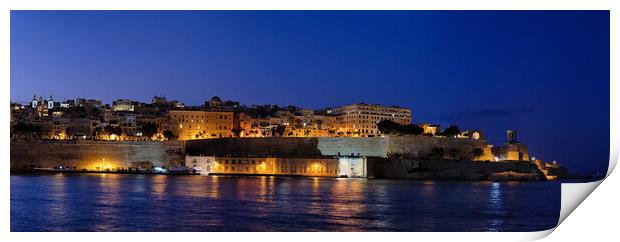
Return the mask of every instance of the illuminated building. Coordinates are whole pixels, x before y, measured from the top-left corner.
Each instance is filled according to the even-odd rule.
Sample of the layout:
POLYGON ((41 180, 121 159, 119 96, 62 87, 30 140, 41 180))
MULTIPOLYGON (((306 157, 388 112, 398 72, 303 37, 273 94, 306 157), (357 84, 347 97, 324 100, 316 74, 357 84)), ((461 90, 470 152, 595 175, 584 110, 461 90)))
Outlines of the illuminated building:
POLYGON ((482 135, 482 131, 476 130, 463 130, 465 131, 461 131, 459 135, 456 137, 461 138, 479 139, 484 139, 484 136, 482 135))
POLYGON ((90 137, 94 135, 96 130, 99 126, 100 121, 98 119, 84 118, 74 118, 66 124, 65 132, 68 138, 78 137, 90 137))
POLYGON ((222 101, 219 97, 215 96, 211 98, 208 103, 208 107, 211 109, 216 110, 222 109, 222 101))
POLYGON ((543 162, 542 160, 533 158, 533 163, 537 165, 537 166, 543 173, 548 180, 553 180, 565 178, 568 174, 568 171, 563 167, 558 164, 557 161, 547 162, 543 162))
POLYGON ((439 130, 440 126, 435 124, 432 124, 424 123, 419 126, 422 127, 424 131, 423 130, 423 134, 428 135, 432 135, 430 136, 436 135, 439 130))
POLYGON ((372 105, 361 103, 338 107, 333 109, 327 110, 327 114, 335 116, 337 123, 339 135, 361 137, 381 135, 376 124, 383 120, 389 120, 402 125, 409 125, 412 121, 412 113, 410 109, 403 108, 394 106, 392 107, 377 105, 372 105))
POLYGON ((116 127, 120 128, 121 132, 121 137, 118 137, 119 140, 128 140, 132 139, 134 135, 138 133, 138 128, 137 123, 136 114, 132 112, 114 112, 109 110, 103 112, 103 127, 107 126, 116 127))
POLYGON ((169 129, 180 140, 202 139, 213 138, 232 137, 233 121, 233 112, 221 111, 182 110, 170 110, 168 114, 169 122, 169 129))
POLYGON ((119 99, 114 101, 113 100, 112 109, 114 111, 134 111, 135 106, 133 101, 132 101, 128 99, 119 99))
POLYGON ((507 130, 507 142, 500 146, 492 148, 492 152, 495 157, 495 161, 529 161, 529 156, 527 146, 521 142, 517 141, 516 135, 516 131, 512 130, 507 130))
POLYGON ((185 164, 187 168, 205 175, 221 174, 236 175, 280 175, 303 176, 330 177, 337 177, 339 174, 339 160, 336 158, 297 158, 263 157, 227 157, 205 156, 186 156, 185 164))

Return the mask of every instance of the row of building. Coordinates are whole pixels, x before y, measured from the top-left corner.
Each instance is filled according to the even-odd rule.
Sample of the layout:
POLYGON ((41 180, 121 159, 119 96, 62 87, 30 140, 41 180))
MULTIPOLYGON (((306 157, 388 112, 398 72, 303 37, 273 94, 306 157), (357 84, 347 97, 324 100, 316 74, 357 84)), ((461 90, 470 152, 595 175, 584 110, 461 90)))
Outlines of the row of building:
MULTIPOLYGON (((280 107, 273 105, 257 105, 249 107, 232 101, 223 102, 219 97, 214 97, 201 106, 187 106, 179 101, 169 101, 163 97, 154 97, 151 103, 144 103, 127 99, 120 99, 104 105, 100 100, 78 98, 59 102, 51 96, 47 99, 35 96, 29 104, 11 103, 11 117, 12 137, 18 139, 32 138, 53 139, 92 139, 115 140, 153 140, 176 139, 183 140, 232 137, 369 137, 382 135, 376 124, 383 120, 389 120, 401 125, 410 125, 412 121, 412 113, 410 109, 393 106, 385 106, 360 103, 318 110, 302 109, 294 106, 280 107)), ((424 131, 432 136, 437 131, 438 125, 424 125, 424 131)))
MULTIPOLYGON (((280 107, 273 105, 264 105, 247 107, 233 101, 223 101, 218 97, 213 97, 201 106, 190 107, 177 100, 170 101, 163 97, 155 96, 149 104, 125 99, 114 100, 111 105, 105 104, 98 100, 78 98, 61 102, 54 101, 52 95, 46 100, 41 97, 34 96, 31 102, 26 105, 11 103, 11 136, 16 139, 86 139, 109 140, 187 140, 232 137, 370 137, 382 135, 376 124, 383 120, 388 120, 401 125, 412 125, 412 110, 405 108, 360 103, 318 110, 302 109, 294 106, 280 107)), ((508 131, 506 144, 492 148, 494 160, 529 160, 527 147, 516 140, 516 132, 508 131)), ((459 133, 456 137, 476 139, 484 138, 480 131, 465 130, 459 133)), ((440 132, 438 125, 422 124, 423 134, 433 136, 440 132)))

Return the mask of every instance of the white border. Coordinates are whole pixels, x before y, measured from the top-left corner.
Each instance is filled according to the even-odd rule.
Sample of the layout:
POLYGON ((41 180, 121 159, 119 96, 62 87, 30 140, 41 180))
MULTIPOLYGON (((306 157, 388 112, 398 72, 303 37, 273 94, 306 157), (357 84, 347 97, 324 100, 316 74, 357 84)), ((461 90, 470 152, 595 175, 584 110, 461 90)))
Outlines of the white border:
MULTIPOLYGON (((6 0, 1 2, 0 33, 10 33, 10 10, 80 10, 107 10, 112 9, 145 10, 185 10, 192 9, 221 10, 225 9, 288 10, 301 10, 305 9, 318 10, 330 9, 371 10, 383 9, 388 10, 422 9, 429 10, 545 10, 549 9, 564 10, 611 10, 611 44, 619 43, 617 24, 620 16, 612 10, 618 9, 617 1, 589 0, 572 0, 568 1, 548 0, 512 0, 508 1, 492 0, 471 0, 401 1, 393 0, 387 1, 359 0, 355 1, 335 0, 294 1, 290 0, 240 0, 218 1, 206 0, 199 3, 184 0, 166 1, 159 0, 143 1, 130 1, 112 0, 108 1, 34 0, 6 0)), ((288 240, 305 241, 328 240, 347 240, 354 239, 366 241, 376 241, 388 239, 411 239, 414 235, 416 239, 462 241, 528 240, 542 238, 553 230, 531 233, 302 233, 233 233, 211 233, 207 235, 202 233, 164 233, 150 234, 128 233, 100 233, 96 235, 80 233, 6 233, 10 230, 9 219, 10 210, 9 195, 9 135, 8 125, 2 125, 0 129, 3 136, 2 147, 5 162, 2 170, 4 174, 0 182, 0 189, 5 196, 0 201, 0 212, 3 216, 0 225, 1 237, 15 242, 19 239, 74 240, 87 238, 91 241, 108 241, 112 239, 140 240, 145 236, 150 240, 203 239, 207 236, 214 240, 231 238, 253 240, 288 240)), ((618 75, 617 68, 611 68, 611 93, 610 164, 609 175, 617 163, 620 132, 617 127, 619 119, 618 98, 612 94, 619 94, 618 75)), ((10 75, 9 71, 10 51, 9 34, 0 39, 0 53, 4 56, 0 60, 0 74, 3 80, 1 90, 3 97, 4 112, 0 113, 6 123, 9 118, 9 91, 10 75)), ((562 206, 565 210, 569 207, 576 207, 580 202, 582 195, 590 192, 601 183, 562 185, 562 206), (574 198, 571 202, 563 201, 567 198, 574 198), (576 191, 573 187, 579 187, 576 191)), ((612 200, 606 198, 617 198, 618 179, 613 178, 603 182, 602 187, 606 187, 607 194, 595 194, 601 204, 612 200)), ((567 230, 557 229, 565 234, 551 237, 558 239, 574 238, 575 234, 584 234, 579 229, 567 230)), ((617 67, 617 60, 620 55, 617 48, 612 44, 611 49, 611 67, 617 67)), ((586 217, 583 221, 567 220, 581 228, 588 227, 590 221, 600 218, 586 217)), ((607 207, 596 209, 592 213, 606 214, 607 209, 611 209, 611 214, 618 215, 617 209, 607 202, 607 207)), ((589 233, 585 233, 584 239, 604 235, 605 231, 598 231, 596 227, 591 227, 589 233)), ((588 209, 597 208, 593 203, 588 209)), ((589 215, 581 213, 581 217, 589 215)))

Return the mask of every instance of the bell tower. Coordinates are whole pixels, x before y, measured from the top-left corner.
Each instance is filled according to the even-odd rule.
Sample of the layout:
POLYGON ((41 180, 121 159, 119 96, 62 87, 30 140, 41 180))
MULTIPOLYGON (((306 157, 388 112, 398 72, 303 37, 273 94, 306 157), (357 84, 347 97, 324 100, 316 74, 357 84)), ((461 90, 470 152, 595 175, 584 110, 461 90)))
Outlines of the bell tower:
POLYGON ((50 96, 48 100, 48 109, 52 109, 54 107, 54 103, 53 98, 51 93, 50 96))
POLYGON ((507 143, 516 143, 517 141, 517 134, 515 130, 507 130, 507 143))
POLYGON ((36 109, 38 105, 38 101, 36 95, 34 95, 32 100, 31 102, 31 106, 34 110, 35 107, 36 109))

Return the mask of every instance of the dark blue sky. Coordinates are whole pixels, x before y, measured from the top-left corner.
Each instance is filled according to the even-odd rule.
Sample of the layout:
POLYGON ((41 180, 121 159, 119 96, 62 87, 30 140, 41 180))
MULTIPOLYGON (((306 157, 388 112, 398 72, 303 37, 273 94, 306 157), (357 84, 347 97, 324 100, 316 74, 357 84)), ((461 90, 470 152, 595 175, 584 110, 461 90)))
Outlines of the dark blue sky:
POLYGON ((48 96, 51 91, 56 99, 91 97, 108 102, 120 98, 130 98, 147 102, 156 94, 183 101, 190 105, 199 105, 214 95, 248 104, 292 104, 307 108, 317 108, 359 102, 406 106, 413 109, 414 121, 458 125, 465 129, 483 129, 492 144, 503 143, 506 129, 517 129, 519 139, 527 143, 532 155, 548 160, 557 160, 574 172, 606 171, 609 155, 609 11, 260 11, 139 12, 135 11, 87 12, 63 11, 11 11, 11 101, 28 102, 34 94, 48 96))

